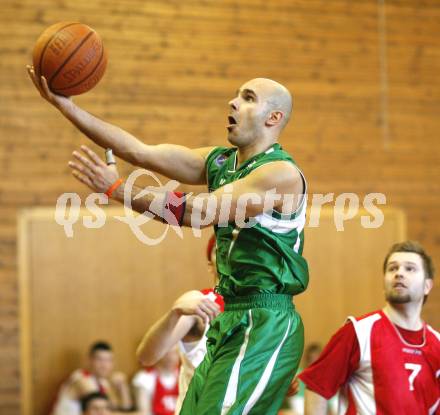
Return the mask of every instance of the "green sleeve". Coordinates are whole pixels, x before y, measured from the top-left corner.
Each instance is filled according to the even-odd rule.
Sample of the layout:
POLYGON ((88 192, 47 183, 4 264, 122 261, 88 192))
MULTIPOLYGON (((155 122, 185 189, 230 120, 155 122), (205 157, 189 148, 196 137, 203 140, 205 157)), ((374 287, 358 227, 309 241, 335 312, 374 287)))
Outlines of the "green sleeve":
POLYGON ((206 158, 205 163, 206 174, 207 182, 209 190, 215 190, 212 187, 214 179, 217 173, 220 168, 222 163, 220 161, 221 156, 226 157, 229 149, 226 147, 214 147, 211 151, 206 158))

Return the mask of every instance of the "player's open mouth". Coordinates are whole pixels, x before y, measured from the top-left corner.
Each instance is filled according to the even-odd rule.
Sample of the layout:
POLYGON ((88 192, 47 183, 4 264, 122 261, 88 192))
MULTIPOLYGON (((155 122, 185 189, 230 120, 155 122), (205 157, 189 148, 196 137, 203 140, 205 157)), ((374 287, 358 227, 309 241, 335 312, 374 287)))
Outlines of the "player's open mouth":
POLYGON ((395 283, 393 286, 393 288, 408 288, 402 283, 395 283))
POLYGON ((236 120, 233 116, 228 116, 228 122, 229 124, 227 126, 228 131, 232 131, 233 128, 238 124, 236 120))

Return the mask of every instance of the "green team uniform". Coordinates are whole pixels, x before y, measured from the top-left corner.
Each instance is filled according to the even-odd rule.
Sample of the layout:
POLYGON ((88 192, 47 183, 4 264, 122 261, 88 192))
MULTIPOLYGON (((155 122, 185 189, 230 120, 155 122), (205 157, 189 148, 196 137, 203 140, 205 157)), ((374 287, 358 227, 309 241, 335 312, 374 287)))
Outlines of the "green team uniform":
MULTIPOLYGON (((180 413, 186 415, 248 415, 275 415, 280 407, 302 356, 304 337, 302 322, 292 303, 292 296, 304 292, 308 283, 308 266, 302 255, 306 205, 306 195, 293 215, 283 215, 277 211, 265 212, 256 216, 253 227, 240 228, 233 222, 215 225, 217 247, 217 268, 220 280, 217 290, 225 299, 225 311, 212 321, 207 334, 207 355, 195 372, 180 413)), ((207 180, 210 192, 244 177, 262 165, 276 161, 295 162, 277 143, 264 152, 256 155, 237 168, 237 149, 221 147, 214 148, 206 159, 207 180)), ((306 194, 306 182, 301 172, 304 184, 304 194, 306 194)))

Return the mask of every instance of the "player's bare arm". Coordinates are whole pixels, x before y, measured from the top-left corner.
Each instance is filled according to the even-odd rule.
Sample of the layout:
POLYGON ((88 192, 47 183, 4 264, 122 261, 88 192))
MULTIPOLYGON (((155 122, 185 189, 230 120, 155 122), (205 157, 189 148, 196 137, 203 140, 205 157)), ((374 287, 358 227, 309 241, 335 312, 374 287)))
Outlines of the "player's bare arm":
POLYGON ((213 147, 208 147, 196 149, 190 149, 184 146, 169 144, 147 145, 128 132, 116 126, 99 119, 76 105, 71 99, 51 92, 44 77, 38 80, 32 67, 28 66, 28 73, 33 83, 42 97, 56 108, 83 133, 102 148, 111 148, 117 156, 136 166, 152 170, 183 183, 192 184, 206 184, 205 169, 205 158, 213 147))
POLYGON ((304 411, 304 415, 327 415, 327 400, 323 397, 315 392, 311 391, 311 390, 306 388, 305 392, 304 411))
POLYGON ((75 381, 72 385, 72 389, 74 392, 75 398, 79 398, 88 394, 96 391, 96 381, 93 379, 88 377, 84 377, 75 381))
POLYGON ((135 388, 135 396, 136 406, 138 410, 141 415, 153 415, 152 408, 151 409, 152 403, 151 405, 152 398, 151 393, 150 393, 146 390, 143 388, 135 388))
MULTIPOLYGON (((273 208, 287 214, 292 213, 300 204, 303 196, 304 186, 301 175, 297 169, 289 163, 284 161, 278 161, 263 166, 245 177, 219 189, 210 194, 185 197, 184 210, 181 211, 182 216, 176 219, 178 225, 202 228, 221 222, 234 220, 239 217, 245 219, 255 216, 273 208), (221 201, 226 198, 230 201, 228 209, 223 209, 221 201)), ((106 192, 109 188, 119 177, 115 167, 106 165, 102 159, 86 146, 82 146, 83 154, 74 152, 75 161, 69 162, 73 175, 80 181, 96 192, 106 192)), ((163 220, 163 208, 166 203, 170 193, 163 189, 149 188, 144 196, 138 197, 142 189, 133 186, 131 197, 131 208, 140 213, 150 212, 154 214, 156 220, 163 220)), ((115 190, 112 197, 124 204, 124 184, 115 190)))
POLYGON ((299 391, 299 382, 297 377, 295 377, 291 382, 291 383, 288 389, 286 396, 290 397, 296 395, 299 391))
MULTIPOLYGON (((293 212, 299 205, 304 190, 301 176, 297 169, 286 162, 281 161, 264 166, 242 179, 238 180, 207 195, 200 195, 185 197, 185 208, 182 218, 176 218, 177 223, 183 226, 203 228, 222 222, 228 222, 239 219, 243 221, 273 208, 288 214, 293 212), (222 208, 222 200, 227 200, 226 208, 222 208), (282 204, 287 200, 287 210, 282 204)), ((160 209, 166 202, 167 195, 163 191, 155 193, 153 189, 143 197, 135 199, 132 196, 132 208, 139 213, 149 211, 157 215, 157 219, 162 220, 162 211, 155 211, 159 205, 160 209)), ((124 199, 124 189, 122 185, 115 194, 115 199, 123 203, 124 199)))
POLYGON ((158 362, 176 343, 184 338, 194 325, 198 323, 198 318, 202 318, 205 321, 209 321, 216 317, 220 311, 218 305, 199 291, 194 290, 184 294, 177 299, 169 312, 168 312, 147 331, 137 349, 136 354, 142 365, 147 366, 151 366, 158 362))
POLYGON ((114 372, 111 376, 110 381, 112 385, 117 392, 118 398, 118 403, 119 409, 125 410, 129 410, 132 406, 132 401, 129 384, 128 385, 127 376, 122 372, 114 372))
MULTIPOLYGON (((277 161, 262 166, 243 178, 220 188, 211 194, 219 201, 226 197, 231 197, 231 206, 229 215, 226 220, 231 221, 239 216, 248 219, 272 208, 283 213, 290 214, 294 212, 298 207, 302 200, 304 189, 303 181, 297 168, 285 161, 277 161)), ((216 206, 214 222, 216 225, 225 218, 220 217, 221 211, 220 206, 216 206)), ((209 203, 203 214, 213 214, 213 211, 209 212, 209 203)), ((192 212, 189 211, 185 214, 189 217, 192 212)))

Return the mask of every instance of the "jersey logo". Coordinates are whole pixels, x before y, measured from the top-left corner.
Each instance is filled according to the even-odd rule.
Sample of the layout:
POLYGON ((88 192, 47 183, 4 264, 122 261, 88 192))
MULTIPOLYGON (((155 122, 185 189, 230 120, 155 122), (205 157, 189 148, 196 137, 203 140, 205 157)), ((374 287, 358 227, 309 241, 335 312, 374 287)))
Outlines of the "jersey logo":
POLYGON ((228 157, 226 155, 222 154, 218 156, 215 160, 215 164, 219 167, 224 164, 224 163, 227 159, 228 157))
POLYGON ((423 354, 422 351, 415 349, 406 348, 402 348, 402 352, 415 355, 421 355, 423 354))

